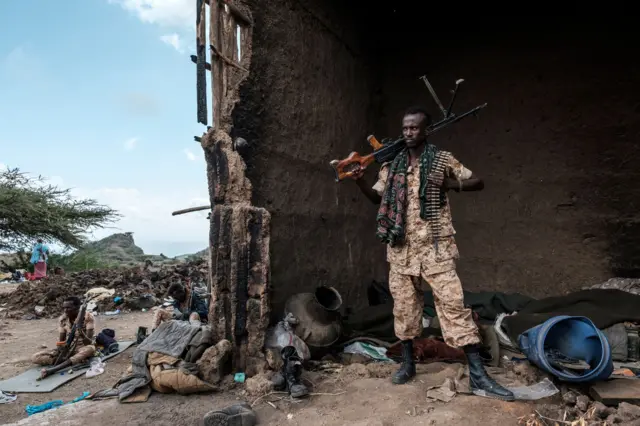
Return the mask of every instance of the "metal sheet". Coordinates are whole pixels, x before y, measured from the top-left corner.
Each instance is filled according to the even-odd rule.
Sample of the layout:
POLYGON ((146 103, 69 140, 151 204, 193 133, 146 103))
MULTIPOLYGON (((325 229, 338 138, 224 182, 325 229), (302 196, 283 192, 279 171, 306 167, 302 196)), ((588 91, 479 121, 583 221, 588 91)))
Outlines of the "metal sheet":
MULTIPOLYGON (((51 392, 66 383, 76 378, 84 375, 89 368, 87 367, 77 370, 70 374, 66 372, 63 374, 56 374, 46 378, 41 381, 36 381, 43 367, 37 367, 26 371, 19 375, 9 379, 0 382, 0 390, 15 393, 46 393, 51 392)), ((132 341, 119 341, 119 351, 107 356, 102 360, 107 360, 123 352, 135 343, 132 341)))

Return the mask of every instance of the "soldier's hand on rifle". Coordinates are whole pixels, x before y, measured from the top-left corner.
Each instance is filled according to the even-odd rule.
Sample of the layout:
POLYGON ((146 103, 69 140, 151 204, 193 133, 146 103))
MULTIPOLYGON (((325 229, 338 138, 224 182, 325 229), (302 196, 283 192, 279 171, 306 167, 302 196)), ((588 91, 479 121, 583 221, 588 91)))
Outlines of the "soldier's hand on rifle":
POLYGON ((355 180, 353 181, 357 181, 359 180, 364 176, 366 169, 358 168, 356 171, 355 170, 351 176, 351 179, 355 180))

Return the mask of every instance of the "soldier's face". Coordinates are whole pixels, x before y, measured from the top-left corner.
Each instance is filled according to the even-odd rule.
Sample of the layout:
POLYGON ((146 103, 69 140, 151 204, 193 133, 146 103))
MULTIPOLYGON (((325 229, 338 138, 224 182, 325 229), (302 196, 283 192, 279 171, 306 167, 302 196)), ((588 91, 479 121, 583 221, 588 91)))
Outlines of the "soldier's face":
POLYGON ((65 301, 63 304, 63 309, 67 317, 74 317, 78 315, 79 309, 74 303, 69 301, 65 301))
POLYGON ((418 146, 425 141, 425 132, 426 128, 425 124, 426 118, 423 114, 411 114, 404 116, 402 125, 403 134, 406 144, 410 149, 418 146))

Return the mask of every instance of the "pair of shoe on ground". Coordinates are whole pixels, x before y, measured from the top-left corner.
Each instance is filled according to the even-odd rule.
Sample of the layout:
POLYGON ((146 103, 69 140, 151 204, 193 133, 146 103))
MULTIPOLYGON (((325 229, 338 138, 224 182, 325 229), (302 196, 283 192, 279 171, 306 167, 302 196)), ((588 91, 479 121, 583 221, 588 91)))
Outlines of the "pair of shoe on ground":
MULTIPOLYGON (((471 392, 475 395, 505 401, 515 401, 515 397, 513 393, 496 382, 486 373, 482 364, 479 354, 468 354, 469 365, 470 387, 471 392)), ((415 365, 412 361, 408 362, 406 360, 392 378, 392 383, 397 384, 405 384, 416 376, 416 369, 415 365)))

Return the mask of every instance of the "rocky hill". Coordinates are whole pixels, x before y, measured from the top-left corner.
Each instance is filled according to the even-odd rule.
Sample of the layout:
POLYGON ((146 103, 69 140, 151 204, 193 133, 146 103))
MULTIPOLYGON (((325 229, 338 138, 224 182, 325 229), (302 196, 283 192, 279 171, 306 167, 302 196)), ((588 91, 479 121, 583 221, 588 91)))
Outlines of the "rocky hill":
POLYGON ((135 264, 150 260, 154 262, 162 262, 170 259, 163 255, 148 255, 139 247, 135 243, 132 233, 117 233, 100 240, 86 244, 85 246, 72 254, 76 256, 94 256, 104 263, 121 265, 126 264, 135 264))
MULTIPOLYGON (((52 254, 49 263, 50 268, 58 266, 69 272, 80 270, 135 266, 150 261, 157 265, 174 265, 179 263, 195 261, 206 257, 208 249, 192 254, 187 254, 171 258, 164 255, 149 255, 144 253, 143 249, 137 246, 132 233, 117 233, 100 240, 88 243, 83 247, 69 254, 52 254)), ((0 260, 4 260, 6 264, 0 263, 0 270, 11 270, 11 267, 22 268, 28 268, 29 253, 23 253, 20 260, 16 254, 0 254, 0 260)))

